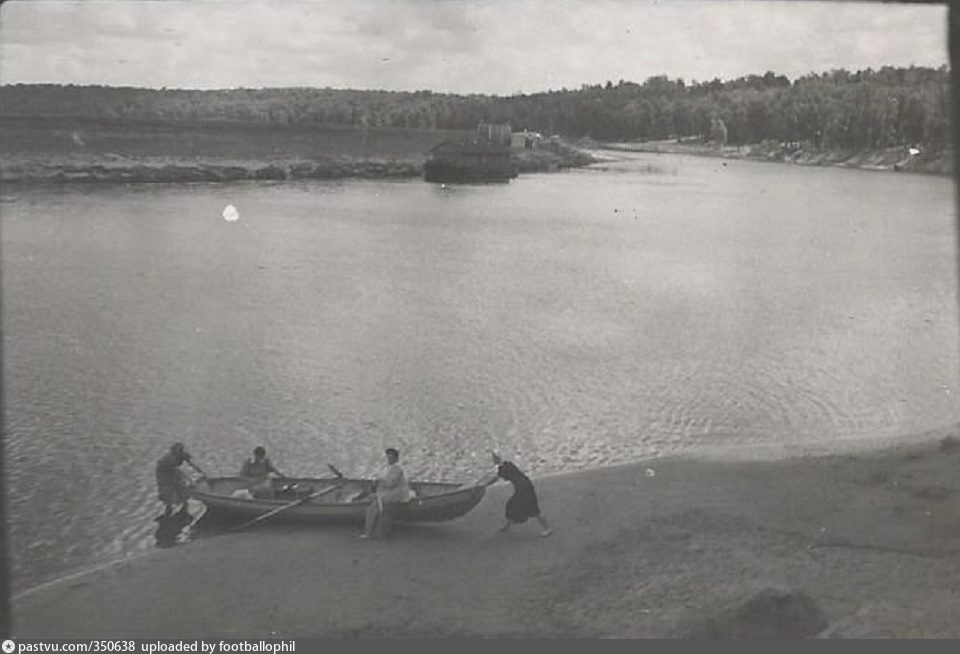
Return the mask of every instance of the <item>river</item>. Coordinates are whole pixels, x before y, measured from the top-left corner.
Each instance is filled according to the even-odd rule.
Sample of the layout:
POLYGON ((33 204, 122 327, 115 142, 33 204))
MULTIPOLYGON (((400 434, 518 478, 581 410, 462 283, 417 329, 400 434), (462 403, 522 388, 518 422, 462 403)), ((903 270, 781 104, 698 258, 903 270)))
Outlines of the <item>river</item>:
POLYGON ((2 198, 3 349, 9 529, 15 590, 82 568, 154 548, 154 462, 176 439, 185 442, 198 463, 211 473, 233 474, 255 445, 264 445, 277 467, 290 474, 323 475, 328 461, 351 475, 367 475, 379 465, 383 446, 396 445, 412 478, 471 481, 490 471, 487 449, 498 449, 535 475, 676 454, 758 448, 771 455, 887 441, 960 422, 956 244, 953 181, 944 178, 637 153, 595 167, 556 174, 525 175, 507 185, 441 187, 416 180, 6 188, 2 198), (240 218, 230 223, 221 216, 230 203, 240 218))

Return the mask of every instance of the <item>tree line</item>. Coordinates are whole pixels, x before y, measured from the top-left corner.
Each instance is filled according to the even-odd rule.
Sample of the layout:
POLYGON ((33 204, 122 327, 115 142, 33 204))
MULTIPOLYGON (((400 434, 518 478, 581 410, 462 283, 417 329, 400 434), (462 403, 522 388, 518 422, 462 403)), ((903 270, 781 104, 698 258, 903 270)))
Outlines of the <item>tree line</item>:
POLYGON ((823 148, 852 148, 915 144, 943 148, 949 142, 949 72, 945 66, 935 69, 922 67, 869 69, 853 72, 841 70, 804 75, 794 80, 771 72, 725 81, 690 82, 656 75, 641 83, 623 81, 511 96, 441 94, 424 90, 412 92, 302 88, 195 90, 37 84, 5 85, 0 94, 0 116, 78 116, 109 119, 143 119, 256 122, 281 125, 317 125, 472 130, 480 122, 509 122, 515 131, 523 129, 574 138, 589 137, 604 141, 628 141, 674 138, 701 138, 745 145, 771 139, 781 142, 810 144, 823 148))

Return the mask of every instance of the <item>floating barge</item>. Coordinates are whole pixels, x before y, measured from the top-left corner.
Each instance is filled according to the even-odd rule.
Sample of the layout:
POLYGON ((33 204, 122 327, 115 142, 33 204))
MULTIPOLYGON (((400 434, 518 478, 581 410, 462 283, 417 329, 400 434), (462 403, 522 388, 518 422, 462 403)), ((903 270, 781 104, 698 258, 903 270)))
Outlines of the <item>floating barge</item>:
POLYGON ((510 147, 487 141, 478 140, 470 142, 458 142, 444 141, 431 149, 429 158, 424 165, 424 178, 426 182, 447 183, 485 183, 506 182, 518 176, 518 170, 510 147))

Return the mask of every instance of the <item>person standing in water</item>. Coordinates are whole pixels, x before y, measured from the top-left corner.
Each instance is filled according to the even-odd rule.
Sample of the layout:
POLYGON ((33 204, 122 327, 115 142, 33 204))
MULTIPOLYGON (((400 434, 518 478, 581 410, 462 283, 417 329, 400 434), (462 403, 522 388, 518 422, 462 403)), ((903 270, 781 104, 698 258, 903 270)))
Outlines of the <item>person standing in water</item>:
POLYGON ((158 493, 158 499, 165 504, 164 516, 170 516, 175 508, 182 505, 181 512, 185 513, 187 509, 188 491, 188 482, 186 476, 179 467, 184 462, 192 464, 191 457, 182 443, 177 442, 173 444, 168 452, 157 461, 156 468, 156 477, 158 493))
POLYGON ((505 512, 506 522, 499 530, 506 533, 514 524, 521 524, 534 517, 542 527, 540 535, 545 538, 552 534, 552 530, 546 520, 541 514, 537 496, 531 480, 516 466, 512 462, 504 461, 495 452, 491 452, 494 463, 497 467, 496 474, 479 484, 488 487, 500 479, 504 479, 512 484, 514 488, 514 494, 507 500, 505 512))

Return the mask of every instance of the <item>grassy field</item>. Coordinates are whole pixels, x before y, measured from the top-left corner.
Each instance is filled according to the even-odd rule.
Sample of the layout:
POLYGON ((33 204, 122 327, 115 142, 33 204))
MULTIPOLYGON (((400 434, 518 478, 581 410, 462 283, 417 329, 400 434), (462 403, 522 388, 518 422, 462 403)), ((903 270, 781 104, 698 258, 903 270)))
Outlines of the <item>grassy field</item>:
POLYGON ((330 126, 284 126, 249 123, 111 120, 52 117, 17 117, 0 117, 0 152, 4 157, 95 158, 155 158, 247 160, 283 160, 374 157, 421 161, 432 147, 445 139, 462 137, 469 132, 380 128, 361 129, 330 126))

